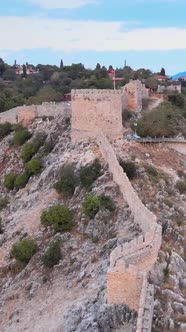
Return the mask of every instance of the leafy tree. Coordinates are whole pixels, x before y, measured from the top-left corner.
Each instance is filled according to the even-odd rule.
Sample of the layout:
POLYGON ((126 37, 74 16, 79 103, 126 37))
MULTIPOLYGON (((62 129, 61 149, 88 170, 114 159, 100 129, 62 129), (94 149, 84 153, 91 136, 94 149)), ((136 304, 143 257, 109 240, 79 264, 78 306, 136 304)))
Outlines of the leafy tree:
POLYGON ((185 105, 184 98, 181 94, 172 94, 168 96, 168 100, 174 105, 180 108, 184 108, 184 103, 185 105))
POLYGON ((27 102, 27 104, 41 104, 43 102, 57 101, 61 101, 61 94, 55 91, 55 90, 52 86, 48 85, 46 85, 40 89, 34 97, 30 97, 27 102))
POLYGON ((145 83, 147 88, 149 88, 153 90, 154 91, 156 91, 158 87, 158 81, 152 77, 148 77, 150 78, 146 79, 145 83))
POLYGON ((3 76, 2 74, 4 80, 15 81, 16 79, 16 74, 14 70, 10 68, 8 68, 3 72, 3 76))
POLYGON ((101 70, 100 68, 100 77, 103 78, 108 78, 108 72, 106 67, 105 66, 102 66, 101 70))

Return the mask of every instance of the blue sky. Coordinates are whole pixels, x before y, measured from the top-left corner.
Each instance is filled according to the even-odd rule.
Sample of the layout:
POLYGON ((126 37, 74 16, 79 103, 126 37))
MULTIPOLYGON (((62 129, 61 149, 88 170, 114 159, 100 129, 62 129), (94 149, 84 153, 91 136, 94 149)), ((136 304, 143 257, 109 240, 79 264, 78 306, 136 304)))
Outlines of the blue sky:
POLYGON ((59 65, 61 57, 65 64, 81 62, 87 67, 95 68, 97 62, 107 66, 111 64, 115 67, 122 67, 125 59, 132 68, 137 69, 142 67, 157 71, 164 67, 169 75, 186 70, 186 23, 185 19, 186 5, 186 0, 69 0, 1 0, 0 7, 0 56, 9 63, 13 63, 15 59, 20 63, 28 62, 33 64, 46 63, 59 65))

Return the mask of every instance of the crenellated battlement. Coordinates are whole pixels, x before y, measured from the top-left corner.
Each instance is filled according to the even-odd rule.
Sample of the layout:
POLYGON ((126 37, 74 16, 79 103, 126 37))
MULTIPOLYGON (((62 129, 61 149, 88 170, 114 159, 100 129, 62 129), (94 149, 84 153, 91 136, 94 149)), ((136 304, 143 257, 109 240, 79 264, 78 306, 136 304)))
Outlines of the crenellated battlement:
POLYGON ((71 93, 72 99, 75 95, 77 97, 78 95, 82 96, 87 97, 87 95, 93 95, 91 96, 102 95, 122 95, 123 93, 122 89, 115 90, 109 89, 74 89, 70 91, 72 92, 71 93))

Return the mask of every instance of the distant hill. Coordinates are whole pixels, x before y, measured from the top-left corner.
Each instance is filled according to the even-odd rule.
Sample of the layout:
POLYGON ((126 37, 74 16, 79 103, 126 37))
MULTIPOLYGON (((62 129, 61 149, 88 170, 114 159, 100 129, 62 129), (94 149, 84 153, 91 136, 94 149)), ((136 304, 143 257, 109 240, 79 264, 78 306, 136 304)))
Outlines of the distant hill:
POLYGON ((186 70, 185 72, 181 72, 173 76, 172 75, 172 79, 176 79, 175 80, 180 78, 181 77, 186 77, 186 70))

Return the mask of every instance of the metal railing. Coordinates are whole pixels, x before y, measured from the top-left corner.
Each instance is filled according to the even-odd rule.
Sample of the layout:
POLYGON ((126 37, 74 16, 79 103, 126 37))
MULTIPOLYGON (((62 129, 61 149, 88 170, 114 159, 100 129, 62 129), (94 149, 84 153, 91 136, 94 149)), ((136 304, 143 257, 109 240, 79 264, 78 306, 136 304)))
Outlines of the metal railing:
POLYGON ((186 145, 186 140, 182 139, 174 138, 167 138, 163 137, 159 138, 154 138, 148 137, 150 138, 144 138, 130 139, 128 140, 132 140, 140 143, 161 143, 165 142, 174 143, 185 143, 186 145))

